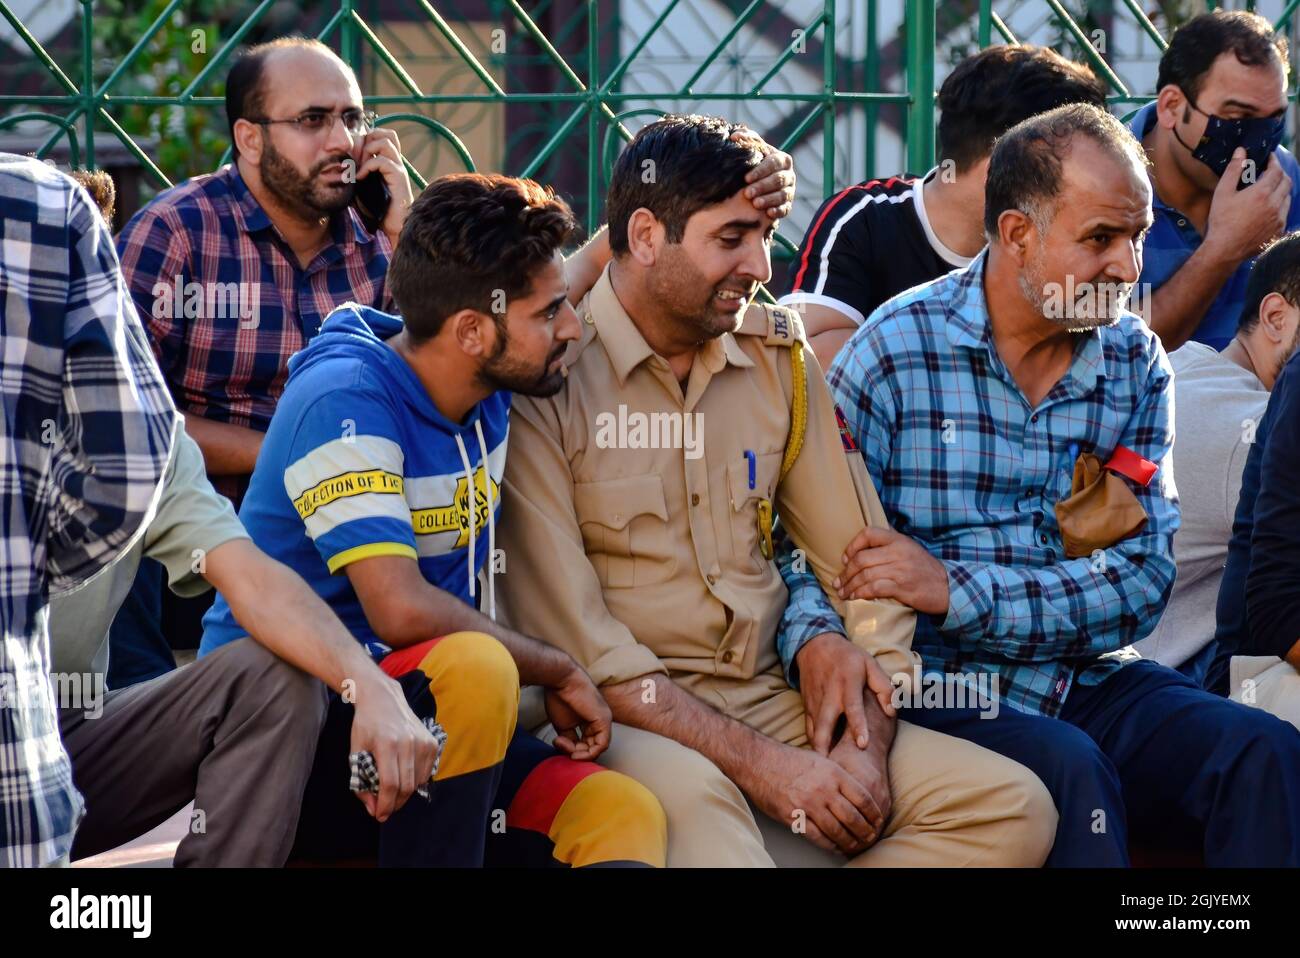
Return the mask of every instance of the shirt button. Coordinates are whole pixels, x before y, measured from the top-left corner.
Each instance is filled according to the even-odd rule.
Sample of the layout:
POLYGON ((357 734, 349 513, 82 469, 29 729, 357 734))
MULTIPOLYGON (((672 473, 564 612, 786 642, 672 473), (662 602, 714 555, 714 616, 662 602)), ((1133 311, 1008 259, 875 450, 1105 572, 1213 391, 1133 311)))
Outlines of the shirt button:
POLYGON ((1048 543, 1049 539, 1046 534, 1040 534, 1040 543, 1044 544, 1044 545, 1048 543))
POLYGON ((722 661, 725 665, 733 661, 734 655, 732 651, 728 650, 722 654, 722 661))
POLYGON ((1178 227, 1186 227, 1186 220, 1181 218, 1177 221, 1178 227))
POLYGON ((1039 421, 1039 414, 1034 414, 1031 418, 1031 422, 1036 423, 1039 421))
POLYGON ((710 586, 716 584, 716 577, 712 574, 706 575, 706 580, 710 586))
POLYGON ((692 494, 691 501, 692 506, 698 506, 700 502, 700 496, 697 494, 692 494))

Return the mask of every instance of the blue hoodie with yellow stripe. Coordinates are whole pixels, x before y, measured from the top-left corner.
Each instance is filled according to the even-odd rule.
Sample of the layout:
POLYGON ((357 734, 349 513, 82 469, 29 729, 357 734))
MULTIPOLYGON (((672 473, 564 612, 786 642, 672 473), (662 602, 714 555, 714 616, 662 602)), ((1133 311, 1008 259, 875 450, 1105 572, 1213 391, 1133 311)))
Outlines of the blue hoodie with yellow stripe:
MULTIPOLYGON (((267 433, 239 516, 258 547, 297 571, 377 659, 391 650, 375 637, 344 569, 349 564, 372 556, 397 555, 417 559, 423 576, 431 583, 473 605, 490 612, 494 601, 489 564, 489 595, 480 598, 475 579, 493 550, 507 444, 510 393, 499 391, 477 405, 460 424, 440 414, 413 370, 386 341, 403 327, 399 318, 350 302, 332 311, 316 337, 289 361, 289 378, 267 433)), ((200 655, 246 635, 220 594, 205 617, 200 655)))

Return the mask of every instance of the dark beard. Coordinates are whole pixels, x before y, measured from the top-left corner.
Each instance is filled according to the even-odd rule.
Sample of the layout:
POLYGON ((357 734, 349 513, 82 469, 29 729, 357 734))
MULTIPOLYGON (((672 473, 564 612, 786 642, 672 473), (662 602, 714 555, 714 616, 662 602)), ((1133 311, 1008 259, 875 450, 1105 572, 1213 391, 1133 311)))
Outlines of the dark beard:
POLYGON ((481 385, 495 391, 503 390, 513 393, 545 399, 558 393, 564 384, 565 378, 562 372, 546 373, 547 368, 563 353, 565 347, 561 345, 548 357, 540 372, 523 365, 506 354, 509 343, 504 330, 498 325, 498 338, 497 347, 479 371, 477 377, 481 385))
POLYGON ((1300 346, 1300 327, 1298 327, 1290 345, 1287 351, 1278 359, 1274 373, 1274 383, 1276 381, 1289 361, 1296 353, 1300 346))
POLYGON ((306 218, 327 217, 347 207, 352 200, 356 184, 347 184, 346 189, 338 191, 325 189, 316 185, 316 176, 326 167, 343 161, 339 158, 330 158, 323 161, 304 179, 293 166, 268 140, 258 166, 263 185, 285 206, 300 213, 306 218))
POLYGON ((678 251, 665 260, 664 264, 650 271, 647 284, 649 291, 665 312, 670 315, 684 337, 700 346, 728 332, 734 332, 744 311, 729 315, 718 311, 712 304, 716 287, 708 287, 708 301, 702 304, 693 295, 695 290, 704 289, 704 281, 686 256, 678 251))

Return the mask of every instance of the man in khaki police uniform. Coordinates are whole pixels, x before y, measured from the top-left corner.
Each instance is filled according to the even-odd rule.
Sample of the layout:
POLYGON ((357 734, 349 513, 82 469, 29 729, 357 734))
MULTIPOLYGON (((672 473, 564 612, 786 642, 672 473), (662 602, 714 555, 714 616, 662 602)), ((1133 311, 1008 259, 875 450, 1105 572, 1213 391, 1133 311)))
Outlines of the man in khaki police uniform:
POLYGON ((891 865, 1041 865, 1051 846, 1057 815, 1043 786, 1027 769, 979 746, 894 720, 889 676, 911 673, 913 612, 895 602, 839 600, 831 586, 850 538, 866 524, 884 525, 882 508, 856 454, 846 456, 829 393, 793 313, 745 303, 769 273, 770 222, 755 213, 743 190, 745 174, 762 158, 759 143, 729 140, 733 127, 718 119, 669 117, 642 130, 615 167, 608 204, 613 262, 580 307, 584 334, 566 356, 568 384, 552 399, 515 398, 499 535, 508 565, 498 604, 511 627, 545 638, 573 655, 603 690, 617 724, 602 762, 645 783, 659 798, 669 819, 669 865, 768 865, 779 862, 891 865), (852 642, 829 630, 806 645, 795 660, 802 693, 789 687, 774 641, 788 595, 770 553, 773 510, 827 591, 852 642), (833 740, 841 716, 848 731, 833 740))

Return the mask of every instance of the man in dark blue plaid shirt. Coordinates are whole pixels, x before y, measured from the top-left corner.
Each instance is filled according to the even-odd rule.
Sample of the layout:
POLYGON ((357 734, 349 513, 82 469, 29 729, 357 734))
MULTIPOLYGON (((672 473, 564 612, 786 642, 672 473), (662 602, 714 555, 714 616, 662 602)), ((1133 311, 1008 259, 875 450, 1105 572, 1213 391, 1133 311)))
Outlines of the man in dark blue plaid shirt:
MULTIPOLYGON (((1142 148, 1115 118, 1093 106, 1073 105, 1044 113, 1013 128, 995 145, 986 186, 985 226, 991 244, 970 266, 892 299, 878 309, 840 352, 828 378, 847 423, 846 442, 858 441, 894 529, 864 531, 850 546, 837 584, 844 598, 895 598, 918 611, 915 644, 926 674, 905 706, 908 720, 982 744, 1036 770, 1061 812, 1052 864, 1126 865, 1128 824, 1152 842, 1203 841, 1205 861, 1215 865, 1300 865, 1300 733, 1272 716, 1208 694, 1177 672, 1141 658, 1129 647, 1155 627, 1176 575, 1171 545, 1179 520, 1172 465, 1172 372, 1155 335, 1123 304, 1140 271, 1143 238, 1153 219, 1142 148), (1098 501, 1056 509, 1072 493, 1081 452, 1089 455, 1098 501)), ((791 673, 838 624, 815 580, 797 572, 788 550, 782 568, 792 592, 779 646, 791 673)))
POLYGON ((0 727, 0 866, 40 866, 66 862, 83 807, 60 736, 54 691, 49 678, 48 607, 50 594, 80 586, 131 548, 153 515, 174 440, 177 415, 134 313, 108 230, 86 193, 70 179, 38 161, 0 153, 0 323, 5 347, 0 355, 0 391, 5 427, 0 443, 0 727))

